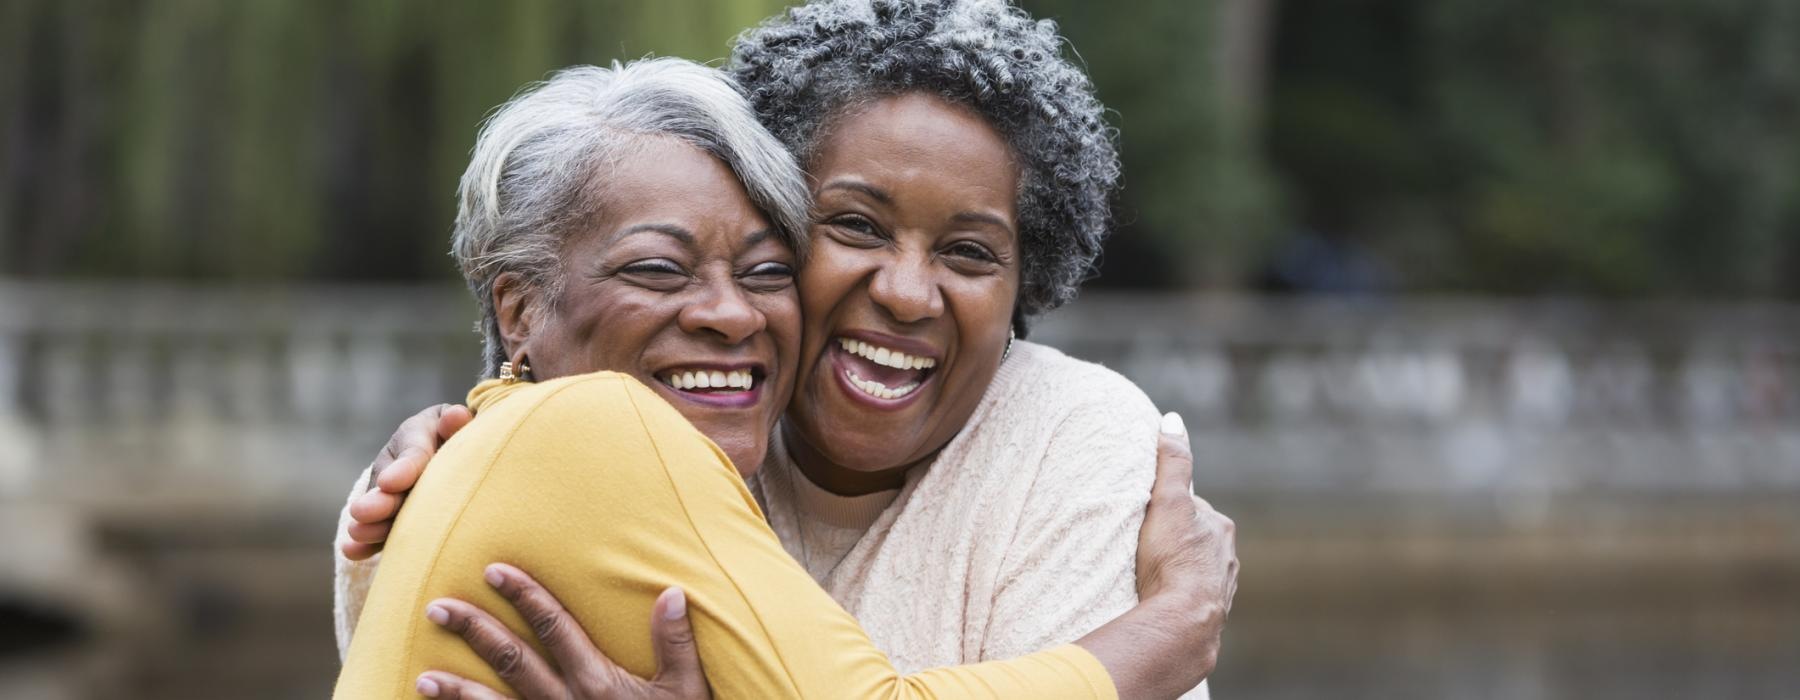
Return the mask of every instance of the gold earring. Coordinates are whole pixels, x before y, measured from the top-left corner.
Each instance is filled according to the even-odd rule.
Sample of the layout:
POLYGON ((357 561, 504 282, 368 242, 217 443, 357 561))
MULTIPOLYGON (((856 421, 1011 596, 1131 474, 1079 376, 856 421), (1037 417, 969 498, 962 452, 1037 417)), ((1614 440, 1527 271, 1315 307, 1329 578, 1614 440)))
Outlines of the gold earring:
POLYGON ((529 366, 522 360, 517 366, 517 372, 515 375, 514 363, 510 361, 503 361, 499 368, 499 379, 504 382, 511 383, 522 379, 526 379, 526 375, 530 370, 529 366))

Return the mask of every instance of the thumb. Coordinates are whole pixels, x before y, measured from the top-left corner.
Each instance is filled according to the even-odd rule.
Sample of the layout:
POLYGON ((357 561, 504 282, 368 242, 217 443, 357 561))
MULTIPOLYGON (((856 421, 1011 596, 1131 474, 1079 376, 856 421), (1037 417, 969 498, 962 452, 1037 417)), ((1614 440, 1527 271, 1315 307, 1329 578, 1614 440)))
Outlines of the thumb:
POLYGON ((1153 487, 1153 500, 1175 500, 1178 492, 1182 500, 1192 493, 1193 461, 1188 435, 1179 413, 1170 412, 1164 415, 1158 437, 1156 475, 1153 487))
POLYGON ((709 693, 695 643, 684 591, 678 587, 671 587, 661 594, 653 607, 653 617, 651 627, 657 670, 653 683, 675 691, 678 697, 702 697, 709 693))

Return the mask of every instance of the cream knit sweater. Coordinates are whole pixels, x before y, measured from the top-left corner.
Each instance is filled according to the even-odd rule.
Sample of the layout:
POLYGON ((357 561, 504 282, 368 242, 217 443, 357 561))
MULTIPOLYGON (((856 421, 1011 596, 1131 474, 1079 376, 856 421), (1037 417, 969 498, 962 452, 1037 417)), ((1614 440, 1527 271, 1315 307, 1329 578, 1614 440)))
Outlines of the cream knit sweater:
MULTIPOLYGON (((940 666, 1011 658, 1073 641, 1135 605, 1135 546, 1154 472, 1159 413, 1139 389, 1117 373, 1033 343, 1018 342, 997 373, 968 424, 927 467, 912 470, 901 489, 854 498, 837 497, 805 480, 778 440, 761 473, 749 483, 783 545, 863 627, 903 674, 940 666)), ((380 557, 353 563, 336 554, 336 624, 340 652, 346 648, 380 557)), ((1205 683, 1184 697, 1207 698, 1205 683)), ((350 496, 360 495, 367 482, 366 473, 350 496)))

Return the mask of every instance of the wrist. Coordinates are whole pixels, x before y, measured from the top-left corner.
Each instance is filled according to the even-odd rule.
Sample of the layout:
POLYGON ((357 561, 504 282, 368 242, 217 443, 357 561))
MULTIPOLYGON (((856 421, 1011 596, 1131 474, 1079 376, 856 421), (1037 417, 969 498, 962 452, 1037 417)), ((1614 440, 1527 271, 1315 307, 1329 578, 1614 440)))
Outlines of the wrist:
POLYGON ((1187 661, 1180 666, 1193 670, 1193 687, 1210 675, 1216 663, 1226 616, 1223 601, 1195 590, 1182 590, 1183 587, 1174 587, 1157 593, 1140 601, 1138 610, 1147 618, 1155 620, 1172 642, 1180 657, 1187 661))

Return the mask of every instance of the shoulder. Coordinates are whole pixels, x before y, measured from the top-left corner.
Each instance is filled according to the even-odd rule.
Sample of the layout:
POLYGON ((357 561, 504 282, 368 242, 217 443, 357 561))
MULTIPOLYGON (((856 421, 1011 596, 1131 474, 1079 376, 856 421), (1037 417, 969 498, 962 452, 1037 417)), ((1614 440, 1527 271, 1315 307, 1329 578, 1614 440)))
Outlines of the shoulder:
POLYGON ((1105 366, 1071 357, 1049 346, 1020 342, 1007 359, 982 418, 1016 439, 1041 445, 1040 476, 1089 483, 1102 482, 1133 490, 1154 475, 1156 442, 1160 416, 1153 402, 1132 381, 1105 366))
POLYGON ((1014 350, 996 377, 996 385, 1004 383, 1003 392, 1011 397, 998 410, 1048 412, 1059 426, 1072 427, 1094 422, 1105 424, 1121 421, 1144 424, 1153 431, 1160 414, 1148 396, 1132 381, 1106 366, 1072 357, 1052 347, 1022 341, 1015 344, 1014 350))
POLYGON ((470 396, 471 404, 478 406, 477 415, 491 423, 532 423, 577 420, 586 425, 597 425, 614 419, 634 422, 663 422, 672 414, 679 420, 679 414, 649 388, 627 374, 603 371, 515 386, 502 385, 490 390, 505 393, 497 397, 479 396, 480 388, 470 396))
POLYGON ((496 447, 511 451, 552 451, 565 454, 626 449, 651 453, 664 452, 664 448, 688 442, 709 450, 712 444, 653 390, 628 375, 611 372, 597 372, 529 384, 491 389, 504 394, 479 396, 471 392, 471 403, 478 406, 475 420, 462 432, 494 441, 496 447))

